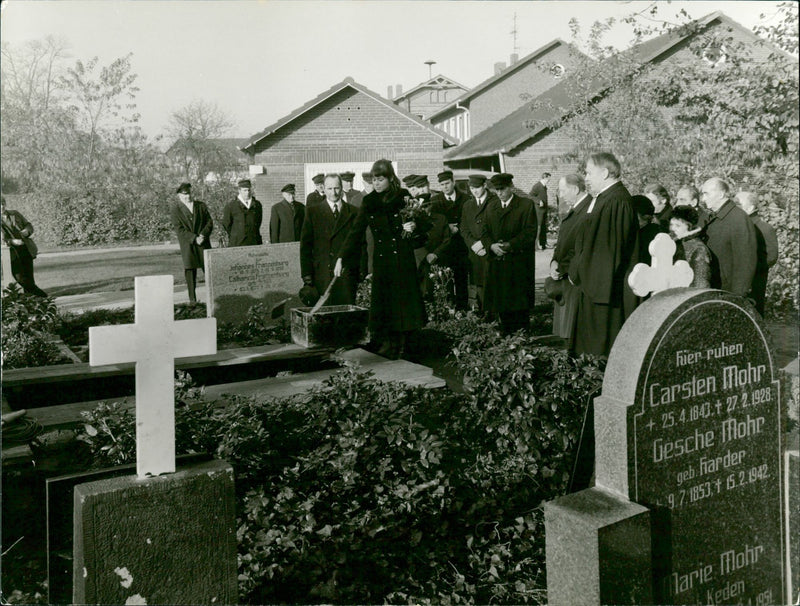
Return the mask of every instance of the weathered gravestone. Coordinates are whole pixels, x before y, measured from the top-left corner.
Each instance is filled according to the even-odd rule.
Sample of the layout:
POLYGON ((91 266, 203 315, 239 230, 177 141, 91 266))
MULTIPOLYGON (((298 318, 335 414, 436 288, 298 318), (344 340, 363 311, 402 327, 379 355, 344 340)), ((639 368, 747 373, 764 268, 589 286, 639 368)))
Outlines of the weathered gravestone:
MULTIPOLYGON (((619 512, 631 502, 647 508, 650 513, 653 601, 658 604, 769 604, 786 603, 785 548, 782 483, 782 443, 784 422, 773 358, 760 317, 746 300, 721 291, 677 289, 656 294, 626 321, 610 353, 601 396, 595 400, 596 487, 549 503, 545 506, 549 604, 609 603, 602 584, 610 582, 604 575, 614 563, 600 558, 592 563, 601 585, 578 597, 566 582, 585 573, 572 555, 602 534, 581 509, 587 493, 607 492, 619 512), (573 522, 567 534, 561 529, 566 518, 573 522)), ((618 552, 642 539, 638 534, 614 545, 618 552)), ((617 589, 614 602, 641 603, 617 589)))
POLYGON ((205 251, 205 262, 207 293, 207 309, 209 317, 215 317, 220 321, 238 321, 245 318, 249 309, 255 304, 262 303, 269 309, 287 300, 285 310, 303 305, 297 294, 303 285, 300 267, 299 242, 288 243, 212 249, 205 251))
POLYGON ((216 352, 216 321, 212 319, 173 321, 173 282, 171 276, 136 277, 135 324, 90 328, 90 361, 91 365, 136 361, 136 413, 137 475, 105 479, 74 487, 73 578, 73 603, 151 604, 236 603, 237 594, 234 491, 232 468, 223 461, 203 462, 175 471, 174 398, 174 358, 216 352))

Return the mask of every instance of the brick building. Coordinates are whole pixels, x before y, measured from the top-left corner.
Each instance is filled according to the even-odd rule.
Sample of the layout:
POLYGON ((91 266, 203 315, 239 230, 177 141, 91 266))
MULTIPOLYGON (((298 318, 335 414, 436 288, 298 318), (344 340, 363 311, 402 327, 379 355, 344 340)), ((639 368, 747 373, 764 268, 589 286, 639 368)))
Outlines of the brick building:
POLYGON ((403 93, 400 85, 395 86, 395 93, 390 92, 393 87, 389 86, 389 96, 395 104, 401 107, 410 113, 422 119, 426 119, 431 115, 468 91, 466 87, 440 74, 403 93))
MULTIPOLYGON (((361 172, 369 170, 376 159, 385 158, 392 160, 399 175, 414 173, 434 176, 442 169, 444 148, 456 144, 455 140, 388 100, 347 78, 255 135, 240 149, 250 157, 250 166, 263 167, 262 174, 256 174, 253 179, 256 196, 264 205, 266 218, 272 205, 280 200, 280 188, 287 183, 296 183, 297 199, 304 202, 307 194, 314 189, 312 178, 317 173, 351 171, 355 173, 354 188, 361 189, 361 172)), ((269 227, 265 225, 261 230, 266 234, 269 227)))
POLYGON ((582 53, 560 39, 556 39, 520 59, 512 54, 507 68, 504 63, 496 63, 493 75, 428 117, 429 121, 462 143, 481 132, 526 103, 526 99, 539 94, 554 86, 574 68, 583 57, 582 53))
MULTIPOLYGON (((569 77, 520 107, 469 140, 445 152, 445 163, 452 169, 477 169, 508 172, 515 176, 515 185, 527 192, 545 171, 552 173, 554 181, 578 168, 576 164, 563 159, 573 146, 563 129, 553 125, 560 120, 568 118, 576 87, 569 77)), ((651 64, 657 69, 675 70, 683 62, 699 60, 689 47, 695 36, 715 33, 726 40, 726 45, 709 47, 703 57, 710 63, 726 60, 726 53, 740 43, 746 45, 755 60, 765 60, 774 47, 762 44, 763 40, 719 11, 695 21, 695 28, 680 28, 639 44, 630 49, 632 63, 651 64)), ((580 89, 585 92, 592 91, 592 96, 600 103, 607 102, 605 95, 609 88, 608 83, 598 77, 593 80, 581 81, 580 89)), ((556 206, 556 186, 547 188, 551 207, 556 206)))

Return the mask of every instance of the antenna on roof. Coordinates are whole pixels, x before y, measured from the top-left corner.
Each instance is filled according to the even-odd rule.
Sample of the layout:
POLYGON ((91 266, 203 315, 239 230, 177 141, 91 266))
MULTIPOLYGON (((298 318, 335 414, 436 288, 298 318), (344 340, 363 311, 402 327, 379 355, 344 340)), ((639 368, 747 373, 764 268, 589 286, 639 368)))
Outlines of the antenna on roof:
POLYGON ((518 32, 517 27, 517 13, 515 12, 513 16, 513 28, 511 32, 513 39, 513 53, 517 55, 519 51, 517 41, 517 36, 518 32))
POLYGON ((429 60, 424 62, 424 64, 428 65, 429 69, 429 79, 433 78, 432 77, 432 65, 436 64, 438 62, 431 60, 429 60))

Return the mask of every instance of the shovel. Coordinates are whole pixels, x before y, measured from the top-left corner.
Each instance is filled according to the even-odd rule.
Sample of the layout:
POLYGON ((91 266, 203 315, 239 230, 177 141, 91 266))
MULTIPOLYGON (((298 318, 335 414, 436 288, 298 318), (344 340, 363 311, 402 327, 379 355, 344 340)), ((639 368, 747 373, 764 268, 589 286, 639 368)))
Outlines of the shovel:
POLYGON ((324 293, 310 311, 308 315, 312 315, 318 311, 325 303, 328 299, 330 295, 332 288, 337 280, 339 276, 334 276, 326 289, 324 293))

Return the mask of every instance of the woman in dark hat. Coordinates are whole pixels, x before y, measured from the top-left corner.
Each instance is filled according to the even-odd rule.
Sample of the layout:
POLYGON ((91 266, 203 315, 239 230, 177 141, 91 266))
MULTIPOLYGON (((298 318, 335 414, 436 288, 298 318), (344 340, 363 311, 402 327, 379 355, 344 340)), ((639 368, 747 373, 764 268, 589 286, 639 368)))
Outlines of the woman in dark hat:
POLYGON ((382 343, 379 354, 395 359, 402 355, 408 334, 422 327, 425 322, 425 310, 417 279, 417 271, 413 249, 422 245, 428 236, 420 230, 414 221, 402 221, 401 212, 410 196, 408 191, 402 188, 390 161, 382 159, 375 162, 372 169, 374 191, 366 195, 334 269, 336 276, 345 271, 357 274, 359 267, 359 257, 363 246, 366 228, 370 227, 374 240, 372 287, 369 326, 374 340, 382 343))
POLYGON ((670 221, 670 232, 676 243, 676 249, 675 260, 686 260, 692 269, 694 274, 690 287, 697 288, 710 288, 711 278, 711 253, 702 238, 702 228, 699 224, 700 218, 697 209, 687 206, 678 206, 673 209, 670 221))
POLYGON ((184 266, 190 304, 196 304, 196 277, 198 268, 204 269, 204 250, 211 248, 210 237, 213 227, 213 222, 206 206, 203 202, 191 199, 191 185, 183 182, 176 191, 178 199, 171 207, 171 221, 176 233, 179 243, 184 266))

